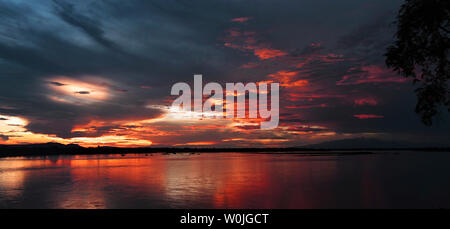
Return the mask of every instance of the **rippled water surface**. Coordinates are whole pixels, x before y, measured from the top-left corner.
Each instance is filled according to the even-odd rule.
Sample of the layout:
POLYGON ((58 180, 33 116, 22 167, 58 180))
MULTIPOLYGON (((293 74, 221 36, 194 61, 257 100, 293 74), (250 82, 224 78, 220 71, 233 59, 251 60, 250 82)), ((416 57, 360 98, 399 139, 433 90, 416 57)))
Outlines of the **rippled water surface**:
POLYGON ((71 156, 64 156, 0 158, 0 208, 381 208, 450 208, 450 153, 426 152, 380 152, 375 154, 339 156, 307 156, 295 154, 204 153, 200 154, 162 154, 71 156))

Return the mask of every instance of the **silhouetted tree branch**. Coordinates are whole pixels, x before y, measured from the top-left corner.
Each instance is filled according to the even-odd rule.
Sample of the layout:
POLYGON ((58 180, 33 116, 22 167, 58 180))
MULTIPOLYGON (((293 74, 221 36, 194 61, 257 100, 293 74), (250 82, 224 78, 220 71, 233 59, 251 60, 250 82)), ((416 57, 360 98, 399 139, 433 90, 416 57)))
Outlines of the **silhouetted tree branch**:
POLYGON ((449 22, 450 16, 450 0, 407 0, 401 7, 396 20, 397 28, 396 39, 393 44, 389 46, 386 55, 386 63, 388 67, 392 68, 401 75, 414 78, 414 83, 420 83, 419 87, 415 90, 418 100, 416 107, 416 111, 421 117, 423 123, 427 125, 432 125, 432 119, 438 112, 442 106, 447 107, 447 111, 450 112, 450 104, 449 99, 450 95, 448 78, 450 77, 449 62, 449 54, 448 50, 450 46, 449 34, 450 26, 449 22))

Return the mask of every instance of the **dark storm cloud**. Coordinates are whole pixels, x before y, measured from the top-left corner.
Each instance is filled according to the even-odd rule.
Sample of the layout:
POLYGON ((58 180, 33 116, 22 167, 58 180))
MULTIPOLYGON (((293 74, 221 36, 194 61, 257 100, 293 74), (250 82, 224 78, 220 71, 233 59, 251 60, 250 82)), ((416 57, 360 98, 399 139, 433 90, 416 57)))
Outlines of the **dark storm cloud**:
POLYGON ((337 42, 337 48, 348 55, 360 58, 361 61, 365 61, 367 63, 378 63, 376 64, 384 63, 384 54, 387 47, 393 40, 394 38, 395 27, 393 23, 396 12, 394 11, 390 11, 379 16, 372 21, 361 25, 354 29, 350 32, 340 37, 337 42))
POLYGON ((5 140, 5 141, 9 139, 9 137, 4 135, 1 135, 0 133, 0 139, 5 140))
POLYGON ((64 86, 65 84, 57 82, 52 81, 54 82, 49 82, 49 83, 54 85, 57 86, 64 86))
POLYGON ((57 14, 61 19, 69 24, 82 30, 97 42, 102 45, 108 48, 115 49, 117 48, 114 43, 104 38, 104 32, 95 20, 87 17, 74 11, 74 6, 70 4, 65 3, 61 1, 54 1, 57 14))
POLYGON ((81 94, 90 94, 90 92, 88 91, 78 91, 74 93, 81 94))
MULTIPOLYGON (((158 116, 161 111, 145 108, 149 99, 167 96, 171 83, 191 78, 195 68, 204 54, 209 55, 208 59, 214 60, 215 52, 215 34, 210 37, 193 28, 181 37, 176 36, 178 27, 187 30, 182 26, 190 27, 192 22, 212 28, 214 23, 198 19, 186 3, 174 3, 172 8, 168 8, 161 3, 145 4, 130 1, 124 4, 112 1, 99 2, 95 1, 74 3, 59 1, 44 1, 39 3, 27 2, 19 3, 10 1, 1 4, 2 16, 0 46, 0 68, 2 76, 8 83, 2 85, 2 106, 14 106, 18 109, 4 111, 5 114, 25 116, 30 122, 27 129, 38 133, 55 134, 62 137, 72 137, 71 129, 77 124, 83 124, 93 118, 109 120, 120 119, 143 119, 158 116), (69 104, 59 104, 47 99, 48 88, 41 84, 50 77, 59 75, 75 78, 84 75, 98 75, 112 80, 115 85, 106 85, 116 92, 121 93, 130 92, 129 88, 152 85, 152 90, 134 90, 125 97, 117 96, 112 103, 101 103, 91 107, 76 106, 69 104), (117 32, 126 32, 127 40, 109 39, 105 36, 117 32), (175 11, 177 20, 171 19, 171 10, 175 11), (17 66, 14 72, 7 74, 10 70, 11 65, 17 66), (114 19, 116 15, 122 15, 123 20, 114 19), (160 79, 171 79, 170 85, 160 79), (208 45, 203 45, 199 42, 209 40, 208 45), (133 45, 143 47, 138 49, 129 48, 133 45), (190 23, 181 21, 191 18, 190 23), (109 28, 102 27, 109 22, 109 28), (163 23, 165 30, 160 28, 163 23)), ((49 84, 62 87, 64 83, 53 81, 49 84)), ((210 68, 207 64, 197 70, 200 71, 210 68)), ((77 94, 88 94, 90 91, 78 91, 77 94)))

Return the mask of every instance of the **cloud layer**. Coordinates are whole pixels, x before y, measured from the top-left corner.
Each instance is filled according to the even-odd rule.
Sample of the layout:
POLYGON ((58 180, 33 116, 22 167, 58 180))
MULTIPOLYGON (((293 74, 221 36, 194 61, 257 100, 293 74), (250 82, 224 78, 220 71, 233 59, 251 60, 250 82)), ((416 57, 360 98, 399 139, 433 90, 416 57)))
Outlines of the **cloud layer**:
POLYGON ((385 68, 383 55, 385 48, 393 38, 393 20, 402 1, 362 1, 352 0, 338 1, 258 1, 258 8, 251 1, 76 1, 45 1, 1 1, 0 6, 0 123, 0 142, 7 144, 54 141, 92 146, 97 145, 142 146, 146 145, 233 146, 296 146, 327 140, 360 136, 372 136, 392 139, 431 142, 441 142, 448 138, 448 114, 442 114, 440 126, 425 128, 414 113, 415 99, 411 82, 385 68), (276 130, 266 131, 256 128, 259 120, 239 119, 180 119, 167 107, 174 98, 170 96, 170 87, 177 82, 192 83, 194 74, 203 74, 204 82, 280 82, 280 126, 276 130))

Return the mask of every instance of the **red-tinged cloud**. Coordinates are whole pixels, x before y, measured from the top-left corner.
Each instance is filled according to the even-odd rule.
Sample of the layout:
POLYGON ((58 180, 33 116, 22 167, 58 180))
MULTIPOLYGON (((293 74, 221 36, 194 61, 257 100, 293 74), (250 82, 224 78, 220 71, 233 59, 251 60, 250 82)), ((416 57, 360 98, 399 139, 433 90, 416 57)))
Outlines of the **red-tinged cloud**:
POLYGON ((252 62, 248 63, 247 63, 240 66, 240 68, 244 69, 248 69, 255 68, 258 66, 258 63, 252 62))
POLYGON ((276 79, 280 81, 291 81, 292 78, 296 76, 299 72, 297 71, 292 71, 282 70, 275 73, 269 75, 269 77, 276 79))
POLYGON ((342 77, 335 85, 354 85, 370 83, 403 83, 408 81, 408 79, 397 75, 392 71, 388 69, 379 66, 373 65, 365 66, 350 68, 347 73, 347 74, 342 77))
POLYGON ((267 43, 259 42, 256 37, 256 33, 252 31, 241 31, 237 28, 233 28, 226 31, 227 37, 223 38, 224 46, 235 49, 245 52, 253 52, 253 54, 261 60, 264 60, 288 55, 288 53, 281 50, 272 48, 267 43))
POLYGON ((379 118, 383 118, 385 117, 381 115, 367 114, 356 114, 358 115, 353 115, 353 117, 360 119, 368 119, 379 118))
POLYGON ((286 106, 287 109, 305 109, 316 108, 320 108, 327 107, 327 104, 315 104, 311 105, 300 105, 290 106, 286 106))
POLYGON ((239 30, 235 29, 230 29, 227 31, 229 38, 227 39, 233 40, 233 38, 237 38, 241 36, 241 32, 239 30))
POLYGON ((254 51, 254 55, 263 60, 287 55, 287 53, 277 49, 260 48, 256 48, 254 51))
POLYGON ((301 87, 309 85, 309 81, 305 79, 298 79, 297 75, 301 72, 299 71, 292 71, 282 70, 272 74, 267 75, 269 76, 267 77, 274 79, 275 82, 279 82, 280 86, 287 87, 301 87))
POLYGON ((329 94, 311 93, 298 93, 292 92, 294 93, 289 93, 288 96, 295 101, 302 100, 316 99, 321 98, 321 99, 326 98, 341 98, 345 97, 345 95, 335 94, 329 94))
POLYGON ((360 98, 362 99, 358 99, 354 100, 354 104, 358 106, 362 106, 367 105, 374 106, 378 104, 378 102, 373 98, 360 98))
POLYGON ((243 23, 248 21, 249 19, 250 21, 250 17, 237 17, 239 18, 234 18, 230 20, 233 22, 238 22, 243 23))

